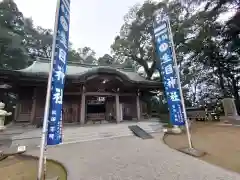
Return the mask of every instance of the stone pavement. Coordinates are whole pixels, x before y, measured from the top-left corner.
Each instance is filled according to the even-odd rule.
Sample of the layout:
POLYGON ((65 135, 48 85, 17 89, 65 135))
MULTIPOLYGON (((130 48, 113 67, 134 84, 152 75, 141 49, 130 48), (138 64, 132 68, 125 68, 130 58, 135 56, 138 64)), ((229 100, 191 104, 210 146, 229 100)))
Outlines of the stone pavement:
MULTIPOLYGON (((158 122, 154 121, 148 121, 144 122, 126 122, 118 124, 99 124, 88 126, 82 127, 78 125, 66 126, 63 129, 63 144, 67 144, 81 142, 97 140, 103 139, 107 139, 119 137, 129 136, 133 136, 133 133, 129 130, 128 126, 131 125, 138 125, 146 131, 151 133, 154 132, 159 132, 162 130, 162 126, 163 125, 158 122)), ((26 130, 24 133, 20 134, 13 135, 11 138, 13 142, 13 145, 25 145, 29 147, 27 148, 33 148, 39 145, 40 143, 41 133, 41 129, 39 129, 33 128, 35 129, 26 130)))
MULTIPOLYGON (((71 180, 240 180, 240 175, 215 166, 181 153, 166 146, 162 141, 162 133, 153 135, 156 137, 153 139, 143 140, 133 136, 123 137, 119 138, 85 142, 52 147, 47 150, 48 157, 62 162, 68 170, 68 179, 71 180)), ((39 150, 28 151, 28 154, 35 155, 39 155, 39 150)))

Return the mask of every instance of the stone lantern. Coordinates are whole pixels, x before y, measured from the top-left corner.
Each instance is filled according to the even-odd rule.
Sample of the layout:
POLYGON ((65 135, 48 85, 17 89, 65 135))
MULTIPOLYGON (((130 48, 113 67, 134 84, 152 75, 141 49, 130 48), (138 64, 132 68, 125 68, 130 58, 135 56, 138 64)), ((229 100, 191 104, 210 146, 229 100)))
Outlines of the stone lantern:
POLYGON ((4 130, 5 128, 4 124, 5 120, 5 117, 8 116, 12 115, 12 112, 8 112, 4 110, 5 104, 2 102, 0 102, 0 131, 4 130))

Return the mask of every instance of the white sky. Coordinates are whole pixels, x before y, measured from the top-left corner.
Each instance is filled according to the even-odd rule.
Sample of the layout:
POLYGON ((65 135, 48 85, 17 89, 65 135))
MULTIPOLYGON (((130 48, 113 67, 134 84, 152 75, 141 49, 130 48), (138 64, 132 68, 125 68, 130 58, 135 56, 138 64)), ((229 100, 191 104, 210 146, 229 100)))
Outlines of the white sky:
MULTIPOLYGON (((70 41, 73 43, 73 47, 76 48, 87 46, 91 47, 97 54, 97 56, 101 56, 106 53, 110 53, 110 46, 113 42, 114 38, 118 33, 122 24, 124 23, 123 16, 128 12, 129 8, 138 3, 144 2, 144 0, 71 0, 70 35, 70 41)), ((54 23, 55 14, 56 6, 56 0, 15 0, 18 6, 19 10, 23 13, 25 17, 32 17, 35 25, 41 26, 45 28, 49 28, 53 29, 54 23)))
MULTIPOLYGON (((70 41, 72 42, 75 49, 80 48, 87 46, 91 47, 96 53, 97 57, 102 56, 106 53, 110 53, 110 46, 113 42, 115 36, 119 33, 120 29, 124 22, 123 19, 124 15, 128 12, 129 8, 138 3, 143 3, 145 0, 71 0, 71 6, 70 29, 70 41)), ((42 27, 47 28, 53 29, 55 16, 56 6, 57 0, 15 0, 20 10, 24 15, 26 17, 32 17, 34 24, 42 27)))

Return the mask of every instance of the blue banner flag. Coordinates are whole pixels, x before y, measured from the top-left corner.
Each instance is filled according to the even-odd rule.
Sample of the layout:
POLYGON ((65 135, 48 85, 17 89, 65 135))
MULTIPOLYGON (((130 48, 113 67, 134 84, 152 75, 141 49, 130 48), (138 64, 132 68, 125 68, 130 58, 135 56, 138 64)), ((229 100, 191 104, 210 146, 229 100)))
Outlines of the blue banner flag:
POLYGON ((184 115, 181 96, 180 95, 180 88, 178 83, 177 74, 175 67, 177 68, 176 62, 174 60, 174 56, 173 49, 174 47, 171 40, 172 37, 170 29, 171 28, 169 24, 167 19, 159 20, 157 17, 154 22, 154 33, 155 43, 157 51, 158 59, 161 62, 157 64, 160 65, 157 67, 160 73, 161 75, 162 73, 164 83, 165 91, 167 98, 168 106, 170 114, 171 122, 174 125, 184 125, 185 123, 184 119, 184 115))
POLYGON ((62 112, 63 94, 65 78, 66 69, 69 38, 70 11, 70 0, 60 0, 60 5, 58 10, 57 8, 57 21, 55 45, 54 49, 55 49, 53 66, 52 75, 51 94, 50 101, 50 105, 48 122, 47 145, 56 145, 62 143, 62 112))

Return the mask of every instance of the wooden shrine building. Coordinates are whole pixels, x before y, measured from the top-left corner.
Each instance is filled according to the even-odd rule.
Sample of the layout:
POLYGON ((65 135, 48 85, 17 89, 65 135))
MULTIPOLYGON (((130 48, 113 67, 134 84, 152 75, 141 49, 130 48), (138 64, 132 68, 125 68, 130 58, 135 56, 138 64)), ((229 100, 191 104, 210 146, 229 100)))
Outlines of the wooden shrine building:
MULTIPOLYGON (((103 66, 84 65, 70 62, 67 67, 65 86, 63 100, 63 123, 77 123, 84 124, 89 122, 100 121, 114 122, 118 123, 124 120, 141 120, 146 112, 146 103, 141 100, 141 96, 145 93, 162 88, 162 84, 158 82, 147 80, 131 69, 116 68, 103 66)), ((11 87, 9 91, 16 93, 18 98, 14 114, 14 122, 25 122, 35 124, 40 123, 43 119, 48 75, 50 66, 49 61, 43 60, 37 60, 30 66, 24 69, 12 71, 10 70, 0 70, 0 84, 7 84, 11 87)))

